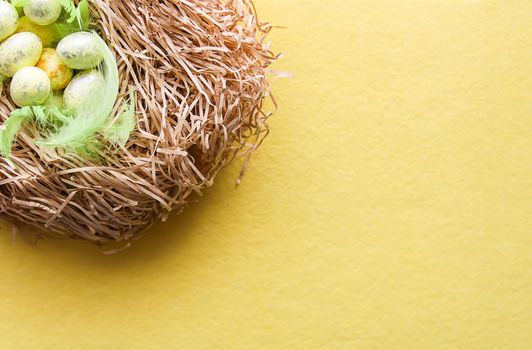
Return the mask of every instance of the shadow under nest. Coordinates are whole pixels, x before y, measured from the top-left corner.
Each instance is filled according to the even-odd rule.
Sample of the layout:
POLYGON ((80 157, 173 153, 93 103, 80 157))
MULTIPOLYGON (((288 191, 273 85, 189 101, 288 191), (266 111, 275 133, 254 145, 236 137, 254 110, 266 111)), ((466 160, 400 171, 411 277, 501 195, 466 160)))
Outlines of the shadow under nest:
MULTIPOLYGON (((212 184, 217 173, 236 157, 245 155, 257 148, 268 133, 266 121, 269 115, 262 111, 263 101, 270 95, 270 85, 266 76, 267 68, 276 58, 265 42, 271 26, 258 20, 252 2, 239 0, 203 0, 197 1, 155 0, 90 0, 95 28, 107 42, 117 60, 120 76, 120 94, 115 106, 115 113, 133 87, 137 95, 136 117, 137 125, 126 146, 120 149, 108 144, 101 150, 97 162, 58 149, 53 152, 39 148, 32 141, 42 136, 35 125, 29 124, 19 133, 10 161, 0 159, 0 212, 19 223, 28 224, 52 236, 85 239, 96 243, 117 242, 127 243, 138 237, 156 221, 167 219, 170 214, 179 212, 204 189, 212 184)), ((0 99, 0 117, 4 122, 15 107, 5 88, 0 99)))

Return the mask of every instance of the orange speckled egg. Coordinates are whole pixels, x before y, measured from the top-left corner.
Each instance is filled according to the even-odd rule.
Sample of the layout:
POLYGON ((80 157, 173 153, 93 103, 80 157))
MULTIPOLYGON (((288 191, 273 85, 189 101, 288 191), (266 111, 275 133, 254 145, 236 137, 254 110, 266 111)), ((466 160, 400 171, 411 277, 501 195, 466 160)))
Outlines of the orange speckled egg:
POLYGON ((51 86, 53 91, 64 89, 69 83, 73 77, 73 73, 72 69, 61 63, 56 53, 56 50, 52 48, 45 48, 43 51, 39 61, 37 64, 37 67, 45 71, 48 75, 51 81, 51 86))

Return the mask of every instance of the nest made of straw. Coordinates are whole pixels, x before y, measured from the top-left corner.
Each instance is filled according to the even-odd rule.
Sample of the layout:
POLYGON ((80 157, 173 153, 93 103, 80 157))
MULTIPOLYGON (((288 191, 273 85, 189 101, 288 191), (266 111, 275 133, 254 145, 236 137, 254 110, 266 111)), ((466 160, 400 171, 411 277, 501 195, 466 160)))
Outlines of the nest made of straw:
MULTIPOLYGON (((36 128, 29 125, 19 134, 12 156, 12 164, 5 160, 0 160, 0 212, 20 222, 44 229, 50 234, 71 238, 81 238, 97 243, 117 241, 129 244, 157 220, 166 220, 171 213, 179 213, 198 194, 212 183, 217 173, 234 158, 254 150, 267 134, 266 114, 262 112, 262 104, 270 89, 266 74, 267 68, 275 58, 265 41, 271 26, 258 22, 252 2, 245 0, 91 0, 91 9, 95 18, 95 27, 116 55, 121 80, 120 97, 116 104, 117 108, 133 86, 137 91, 137 126, 125 148, 116 150, 109 144, 102 152, 103 164, 59 151, 53 155, 38 148, 32 140, 39 136, 36 128)), ((0 102, 0 115, 4 122, 14 106, 4 89, 0 102)))

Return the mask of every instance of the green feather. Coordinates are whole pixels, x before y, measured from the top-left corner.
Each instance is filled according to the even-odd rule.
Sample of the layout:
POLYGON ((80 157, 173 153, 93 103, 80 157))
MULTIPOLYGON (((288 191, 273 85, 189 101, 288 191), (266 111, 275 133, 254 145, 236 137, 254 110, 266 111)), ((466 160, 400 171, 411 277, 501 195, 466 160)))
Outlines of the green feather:
POLYGON ((54 105, 48 105, 44 106, 28 106, 17 109, 11 112, 9 117, 0 129, 0 154, 5 157, 9 157, 15 137, 26 122, 34 119, 42 129, 49 129, 56 130, 58 126, 67 123, 71 118, 71 116, 67 115, 58 107, 54 105))
POLYGON ((135 111, 136 103, 136 95, 135 91, 131 91, 128 101, 123 105, 119 116, 113 125, 108 128, 105 132, 105 138, 109 141, 121 147, 125 146, 129 138, 130 133, 133 131, 136 125, 135 111))
POLYGON ((32 107, 29 107, 32 109, 33 115, 33 116, 39 125, 43 127, 47 127, 48 126, 50 122, 44 107, 42 106, 36 106, 32 107))
POLYGON ((63 8, 66 13, 70 16, 68 22, 72 22, 76 15, 75 10, 76 12, 76 7, 73 0, 58 0, 58 1, 63 8))
POLYGON ((11 0, 11 5, 14 7, 19 8, 24 6, 30 2, 32 0, 11 0))
POLYGON ((95 102, 91 105, 77 111, 77 114, 55 133, 50 136, 47 140, 39 142, 42 146, 53 148, 61 147, 68 151, 84 154, 91 153, 91 148, 97 147, 98 142, 94 142, 99 132, 103 132, 108 122, 118 95, 119 83, 119 77, 117 63, 111 51, 104 41, 95 33, 93 34, 97 36, 97 41, 104 58, 102 64, 99 68, 104 76, 104 86, 94 98, 95 102))
POLYGON ((90 23, 90 10, 88 0, 81 0, 76 9, 76 16, 79 25, 82 29, 87 30, 90 23))
MULTIPOLYGON (((59 41, 66 36, 82 30, 88 30, 89 28, 91 18, 88 0, 81 0, 76 8, 72 0, 59 0, 64 10, 64 11, 60 18, 54 23, 50 25, 54 33, 55 38, 59 41)), ((20 1, 27 1, 25 0, 17 0, 20 1)))
POLYGON ((6 158, 10 158, 12 145, 16 137, 20 130, 23 126, 25 122, 30 121, 33 117, 33 113, 31 107, 22 107, 24 108, 17 109, 11 112, 10 116, 4 123, 0 129, 0 153, 6 158))
POLYGON ((68 122, 73 117, 68 114, 64 112, 59 106, 55 105, 55 102, 50 102, 50 104, 42 106, 35 106, 31 107, 33 112, 34 117, 38 124, 42 128, 56 131, 58 128, 68 122))

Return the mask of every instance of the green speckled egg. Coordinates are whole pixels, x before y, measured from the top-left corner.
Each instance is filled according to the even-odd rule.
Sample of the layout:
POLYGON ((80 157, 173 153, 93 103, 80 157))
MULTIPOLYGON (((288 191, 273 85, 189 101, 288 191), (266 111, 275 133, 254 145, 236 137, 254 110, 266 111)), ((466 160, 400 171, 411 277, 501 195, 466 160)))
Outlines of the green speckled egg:
POLYGON ((2 41, 11 35, 15 32, 18 26, 18 20, 19 18, 17 10, 9 3, 5 1, 0 1, 0 41, 2 41))
POLYGON ((103 59, 95 34, 88 32, 77 32, 67 36, 61 40, 57 46, 57 54, 62 62, 64 64, 72 69, 83 70, 93 68, 100 64, 103 59))
POLYGON ((25 67, 17 72, 12 79, 10 87, 10 93, 11 97, 17 106, 27 106, 43 104, 48 98, 51 92, 51 84, 47 74, 41 69, 34 67, 25 67))
POLYGON ((22 32, 13 35, 10 37, 0 45, 0 73, 10 77, 14 76, 17 71, 25 67, 34 66, 39 60, 42 50, 42 42, 38 36, 29 32, 22 32))

